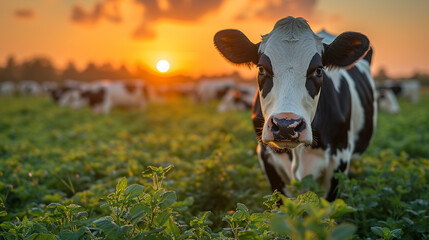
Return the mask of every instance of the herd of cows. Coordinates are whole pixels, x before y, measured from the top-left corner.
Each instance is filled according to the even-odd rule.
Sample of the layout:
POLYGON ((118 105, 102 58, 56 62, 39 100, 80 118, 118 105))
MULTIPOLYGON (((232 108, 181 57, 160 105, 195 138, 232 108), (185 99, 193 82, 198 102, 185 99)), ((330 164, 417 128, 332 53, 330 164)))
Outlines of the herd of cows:
POLYGON ((277 190, 287 196, 292 196, 285 186, 293 179, 301 180, 308 174, 319 180, 326 191, 325 199, 330 200, 336 199, 338 181, 333 176, 336 171, 348 173, 351 161, 361 155, 369 145, 376 127, 378 109, 394 114, 400 111, 396 98, 402 97, 416 103, 419 99, 419 82, 412 80, 400 82, 386 81, 377 85, 374 81, 370 70, 371 66, 373 46, 364 34, 353 32, 345 32, 337 36, 322 31, 315 35, 305 19, 288 17, 278 21, 270 33, 262 36, 260 43, 253 43, 239 30, 228 29, 220 31, 214 36, 214 43, 220 54, 233 64, 254 65, 258 68, 257 82, 253 84, 235 81, 229 78, 219 79, 207 79, 192 83, 173 84, 161 86, 151 86, 142 80, 122 81, 111 81, 105 80, 89 83, 67 81, 60 85, 52 83, 44 83, 40 85, 31 81, 20 82, 17 87, 10 82, 1 82, 0 89, 1 94, 12 94, 16 89, 22 94, 35 94, 46 93, 61 106, 67 106, 75 109, 88 106, 96 113, 107 114, 114 108, 132 107, 145 110, 148 102, 161 102, 173 95, 190 97, 193 101, 205 103, 215 100, 219 101, 218 112, 252 109, 252 117, 255 134, 259 140, 257 148, 258 158, 273 190, 277 190))
MULTIPOLYGON (((42 95, 47 95, 60 106, 69 107, 75 109, 87 106, 91 108, 94 113, 100 113, 104 114, 109 113, 111 109, 116 107, 127 108, 139 108, 144 111, 148 102, 155 102, 160 103, 171 97, 184 97, 196 102, 202 102, 219 101, 218 112, 224 112, 236 110, 240 111, 251 110, 257 86, 258 85, 247 82, 238 82, 231 78, 212 78, 193 83, 187 82, 161 86, 152 86, 146 83, 142 80, 115 81, 105 80, 89 83, 82 82, 74 80, 68 80, 63 83, 49 82, 44 82, 40 84, 34 81, 23 81, 16 84, 10 81, 0 82, 0 95, 6 96, 23 95, 31 95, 35 96, 42 95)), ((387 81, 377 86, 378 94, 378 102, 380 110, 395 114, 399 112, 400 108, 397 102, 398 97, 406 99, 414 103, 418 102, 419 98, 419 83, 413 79, 401 82, 387 81)))

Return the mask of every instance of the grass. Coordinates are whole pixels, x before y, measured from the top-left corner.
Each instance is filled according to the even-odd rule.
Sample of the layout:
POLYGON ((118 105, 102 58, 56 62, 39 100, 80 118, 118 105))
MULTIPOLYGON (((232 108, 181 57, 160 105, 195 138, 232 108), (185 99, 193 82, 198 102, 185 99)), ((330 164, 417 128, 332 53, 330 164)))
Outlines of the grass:
MULTIPOLYGON (((339 229, 356 239, 428 239, 429 213, 429 136, 428 111, 429 95, 423 95, 421 102, 416 105, 401 101, 401 112, 398 116, 380 113, 376 135, 368 150, 361 159, 353 163, 353 173, 349 179, 340 174, 341 198, 354 212, 332 210, 337 206, 344 206, 338 202, 332 205, 320 201, 313 210, 305 201, 293 200, 288 208, 268 208, 263 196, 271 194, 267 182, 260 169, 255 152, 256 141, 250 119, 250 112, 216 113, 216 104, 200 105, 183 100, 150 106, 146 112, 117 110, 106 116, 93 114, 87 109, 74 110, 59 107, 47 99, 31 97, 0 98, 0 212, 0 230, 5 238, 10 239, 6 233, 15 231, 14 236, 28 237, 35 234, 55 235, 59 238, 66 239, 67 232, 82 233, 77 239, 93 239, 106 237, 132 239, 146 232, 155 231, 144 236, 154 236, 194 238, 218 238, 222 237, 260 239, 283 236, 299 239, 303 230, 305 240, 315 236, 327 239, 341 239, 331 235, 339 229), (159 201, 166 200, 175 202, 161 210, 153 208, 154 217, 165 214, 165 222, 139 224, 121 216, 142 206, 152 206, 142 196, 159 201), (163 175, 162 192, 174 192, 174 198, 157 196, 153 186, 154 176, 142 177, 142 172, 147 170, 149 166, 164 167, 174 164, 174 169, 163 175), (120 216, 116 210, 120 196, 124 197, 125 188, 119 191, 116 187, 124 176, 127 180, 127 186, 143 186, 129 204, 120 216), (109 221, 110 216, 118 228, 129 225, 133 226, 132 231, 122 230, 108 234, 103 229, 109 221), (275 223, 285 223, 279 227, 273 224, 263 225, 279 213, 283 218, 275 223), (266 221, 255 222, 249 217, 253 214, 260 213, 267 217, 266 221), (297 210, 295 217, 289 219, 280 214, 302 208, 306 215, 297 210), (312 230, 311 225, 323 220, 333 222, 312 230), (357 231, 350 231, 349 225, 336 225, 344 222, 355 224, 357 231), (28 234, 18 234, 16 228, 22 226, 28 234), (78 212, 85 212, 81 218, 73 218, 78 212), (244 218, 236 215, 233 219, 234 212, 242 212, 244 218), (37 223, 45 228, 38 229, 33 226, 37 223), (305 235, 306 229, 316 235, 305 235), (319 215, 329 210, 332 215, 319 215), (52 229, 52 219, 58 221, 52 229), (291 229, 284 233, 279 229, 291 229), (115 194, 116 199, 107 200, 115 194), (204 215, 207 210, 212 213, 204 215)), ((298 191, 313 185, 311 180, 293 185, 298 191)), ((142 221, 147 218, 139 216, 142 221)))

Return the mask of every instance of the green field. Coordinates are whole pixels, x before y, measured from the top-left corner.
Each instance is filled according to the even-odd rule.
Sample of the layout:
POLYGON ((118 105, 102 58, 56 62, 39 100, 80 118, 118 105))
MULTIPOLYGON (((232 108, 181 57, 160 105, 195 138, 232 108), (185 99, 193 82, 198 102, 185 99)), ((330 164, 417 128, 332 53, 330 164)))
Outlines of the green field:
MULTIPOLYGON (((400 115, 380 114, 375 138, 364 156, 353 164, 353 172, 349 178, 339 174, 342 199, 330 204, 318 198, 311 192, 290 201, 284 199, 285 204, 279 208, 274 203, 278 195, 263 197, 272 193, 260 168, 255 151, 256 140, 250 118, 250 112, 233 112, 222 114, 216 113, 216 104, 201 105, 182 100, 160 104, 150 104, 146 112, 135 110, 116 110, 107 115, 95 115, 88 109, 74 110, 57 106, 46 97, 0 97, 0 239, 206 239, 210 238, 255 239, 287 238, 298 239, 347 239, 353 234, 353 239, 429 239, 429 95, 424 95, 418 105, 402 102, 400 115), (147 168, 174 166, 164 177, 165 169, 147 168), (207 210, 212 213, 203 215, 207 210)), ((321 196, 320 190, 309 178, 290 186, 297 196, 309 188, 321 196)))

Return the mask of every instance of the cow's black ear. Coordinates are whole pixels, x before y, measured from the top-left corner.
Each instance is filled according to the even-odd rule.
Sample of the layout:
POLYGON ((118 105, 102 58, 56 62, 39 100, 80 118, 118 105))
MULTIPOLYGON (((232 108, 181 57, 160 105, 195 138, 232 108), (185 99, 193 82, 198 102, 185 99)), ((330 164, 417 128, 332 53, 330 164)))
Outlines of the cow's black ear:
POLYGON ((216 33, 214 37, 214 43, 219 52, 229 61, 235 64, 246 64, 250 65, 252 63, 256 65, 258 62, 258 53, 259 43, 257 44, 252 43, 241 31, 237 30, 229 29, 225 29, 227 30, 222 30, 216 33))
POLYGON ((324 51, 322 55, 322 61, 323 65, 329 68, 332 67, 337 67, 348 68, 353 67, 356 62, 366 56, 366 55, 370 48, 370 43, 367 37, 361 33, 353 32, 345 32, 340 35, 330 44, 325 46, 324 51))

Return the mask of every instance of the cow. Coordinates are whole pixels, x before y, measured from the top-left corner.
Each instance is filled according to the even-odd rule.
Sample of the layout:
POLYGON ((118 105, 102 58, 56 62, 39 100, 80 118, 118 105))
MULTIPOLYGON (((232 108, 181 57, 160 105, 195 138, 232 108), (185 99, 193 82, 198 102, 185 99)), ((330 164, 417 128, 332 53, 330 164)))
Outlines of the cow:
POLYGON ((19 91, 21 95, 38 95, 42 93, 42 91, 41 87, 37 82, 30 80, 24 80, 19 83, 19 91))
POLYGON ((14 94, 15 92, 15 84, 11 81, 0 82, 0 94, 3 95, 10 96, 14 94))
POLYGON ((241 65, 256 65, 258 69, 258 91, 256 92, 252 111, 254 130, 259 140, 257 147, 258 158, 273 190, 277 190, 289 197, 293 197, 291 193, 285 186, 293 179, 301 180, 309 175, 320 181, 326 191, 324 197, 331 202, 338 196, 337 185, 338 181, 334 176, 334 172, 349 172, 351 162, 366 150, 372 138, 377 118, 377 109, 375 85, 370 70, 372 51, 369 40, 365 35, 355 32, 345 32, 336 37, 331 44, 323 43, 321 38, 312 31, 307 21, 302 18, 287 17, 278 21, 271 32, 262 36, 262 40, 257 44, 253 43, 239 30, 228 29, 217 32, 214 37, 214 43, 219 52, 230 62, 241 65))
POLYGON ((388 80, 378 86, 378 89, 388 89, 392 91, 398 98, 402 98, 407 100, 415 104, 419 102, 420 90, 420 83, 416 80, 408 80, 400 82, 393 82, 392 80, 388 80))
POLYGON ((378 95, 378 99, 377 97, 378 103, 378 107, 380 111, 384 111, 392 114, 396 114, 400 112, 400 107, 398 103, 395 95, 392 89, 385 89, 381 88, 383 89, 377 89, 378 95))
POLYGON ((247 85, 249 84, 243 85, 243 84, 235 87, 229 90, 221 100, 217 108, 218 112, 223 113, 228 111, 235 110, 241 111, 250 110, 252 107, 253 102, 254 94, 258 86, 252 85, 247 85))
POLYGON ((218 79, 204 79, 200 81, 197 87, 196 92, 196 97, 199 102, 201 102, 205 103, 210 101, 219 100, 227 93, 229 89, 233 88, 236 84, 234 80, 230 78, 220 78, 218 79))
POLYGON ((147 90, 147 86, 141 82, 132 82, 118 81, 112 82, 103 81, 95 83, 82 85, 79 89, 69 92, 70 106, 73 108, 80 108, 84 106, 89 106, 94 113, 108 114, 112 108, 119 108, 117 107, 128 108, 137 107, 142 110, 146 110, 147 98, 148 95, 147 90))

